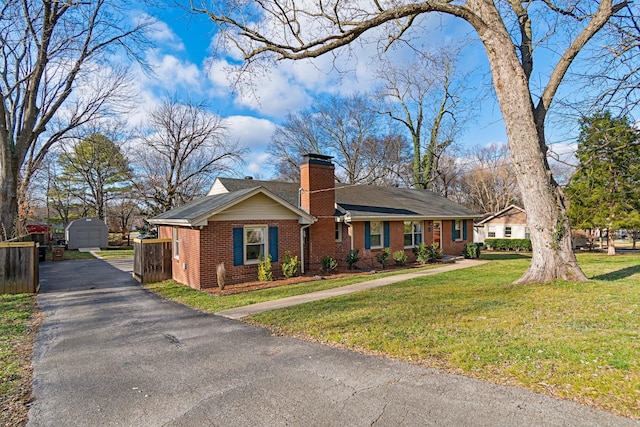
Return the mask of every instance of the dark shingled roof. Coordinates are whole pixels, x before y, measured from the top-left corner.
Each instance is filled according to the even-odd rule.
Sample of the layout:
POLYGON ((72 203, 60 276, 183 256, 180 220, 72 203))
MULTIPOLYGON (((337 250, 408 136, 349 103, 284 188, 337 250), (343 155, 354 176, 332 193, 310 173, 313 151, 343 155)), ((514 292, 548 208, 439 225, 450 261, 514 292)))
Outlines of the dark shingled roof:
POLYGON ((336 203, 343 209, 350 212, 352 220, 361 217, 412 216, 436 219, 453 218, 466 218, 479 216, 478 214, 442 196, 430 191, 406 188, 386 187, 381 187, 370 185, 357 185, 336 188, 336 203))
MULTIPOLYGON (((336 201, 338 208, 349 212, 352 219, 381 217, 418 217, 438 219, 479 217, 478 214, 442 196, 430 191, 405 188, 389 187, 381 187, 370 185, 354 185, 348 186, 336 187, 336 201)), ((230 192, 262 186, 297 207, 300 183, 224 178, 218 178, 219 182, 230 192)))
POLYGON ((207 196, 193 200, 183 205, 170 210, 154 217, 153 220, 194 220, 208 213, 216 210, 251 192, 256 186, 254 187, 217 195, 207 196))

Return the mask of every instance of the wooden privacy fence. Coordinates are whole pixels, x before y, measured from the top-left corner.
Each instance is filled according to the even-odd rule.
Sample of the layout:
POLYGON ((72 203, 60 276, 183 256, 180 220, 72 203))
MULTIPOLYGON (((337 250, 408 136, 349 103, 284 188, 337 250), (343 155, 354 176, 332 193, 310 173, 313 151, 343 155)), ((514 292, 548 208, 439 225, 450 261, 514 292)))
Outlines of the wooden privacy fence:
POLYGON ((35 293, 39 292, 39 262, 38 258, 39 244, 35 242, 0 242, 0 294, 35 293))
POLYGON ((134 266, 133 277, 141 283, 151 283, 161 281, 172 278, 171 239, 133 239, 134 253, 134 266))

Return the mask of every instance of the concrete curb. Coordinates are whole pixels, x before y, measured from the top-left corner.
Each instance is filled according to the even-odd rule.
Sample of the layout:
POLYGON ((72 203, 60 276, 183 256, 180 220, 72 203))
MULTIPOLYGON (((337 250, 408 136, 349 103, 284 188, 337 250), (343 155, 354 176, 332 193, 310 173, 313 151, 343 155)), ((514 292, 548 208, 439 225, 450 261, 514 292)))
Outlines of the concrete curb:
POLYGON ((305 303, 352 293, 360 291, 379 287, 419 277, 432 275, 450 271, 468 268, 485 264, 489 261, 466 259, 453 264, 450 264, 433 269, 419 272, 402 274, 380 278, 359 283, 331 289, 264 302, 220 311, 215 313, 216 315, 231 319, 241 319, 248 316, 264 312, 288 307, 305 303))

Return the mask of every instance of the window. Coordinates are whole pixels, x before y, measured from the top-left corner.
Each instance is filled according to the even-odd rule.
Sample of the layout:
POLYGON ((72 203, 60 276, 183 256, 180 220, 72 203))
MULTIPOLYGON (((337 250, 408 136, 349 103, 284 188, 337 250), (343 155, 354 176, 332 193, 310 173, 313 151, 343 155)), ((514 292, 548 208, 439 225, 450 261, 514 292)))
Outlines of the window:
POLYGON ((528 227, 525 227, 525 239, 530 239, 530 232, 528 227))
POLYGON ((245 263, 257 263, 260 256, 264 256, 266 252, 267 236, 267 226, 246 226, 244 229, 245 238, 244 239, 245 246, 244 251, 244 259, 245 263))
POLYGON ((173 249, 173 257, 177 259, 179 258, 179 242, 178 227, 173 227, 172 231, 173 249))
POLYGON ((512 227, 510 226, 506 226, 505 229, 505 238, 511 238, 512 234, 512 227))
POLYGON ((382 248, 382 222, 378 221, 372 221, 370 224, 370 244, 371 248, 382 248))
POLYGON ((454 230, 453 237, 454 235, 454 240, 459 241, 457 240, 462 240, 462 221, 460 220, 455 220, 454 223, 454 230))
POLYGON ((335 241, 338 242, 342 242, 342 223, 338 222, 336 222, 335 225, 335 241))
POLYGON ((405 248, 410 247, 415 247, 419 245, 423 241, 422 234, 422 223, 418 222, 404 221, 404 244, 405 248))
POLYGON ((491 238, 495 238, 496 236, 496 227, 494 226, 489 226, 488 229, 488 237, 491 238))

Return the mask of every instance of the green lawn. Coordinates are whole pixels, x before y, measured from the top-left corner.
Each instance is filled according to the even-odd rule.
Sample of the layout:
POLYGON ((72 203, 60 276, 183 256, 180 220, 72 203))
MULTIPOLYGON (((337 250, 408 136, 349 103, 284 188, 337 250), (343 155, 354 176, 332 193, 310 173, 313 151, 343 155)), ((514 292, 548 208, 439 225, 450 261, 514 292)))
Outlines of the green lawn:
POLYGON ((219 296, 202 291, 198 291, 170 280, 156 283, 145 284, 145 287, 162 296, 191 306, 203 312, 212 313, 231 308, 253 304, 261 302, 279 299, 352 284, 388 276, 436 268, 441 265, 433 264, 418 269, 404 270, 395 270, 383 273, 367 274, 337 279, 321 280, 259 290, 238 294, 219 296))
POLYGON ((111 248, 106 249, 108 250, 97 251, 96 254, 101 257, 105 259, 122 258, 133 258, 134 254, 134 251, 132 247, 115 247, 111 248))
MULTIPOLYGON (((91 259, 96 259, 91 253, 85 252, 81 252, 77 250, 64 250, 64 260, 68 260, 91 259)), ((52 261, 53 257, 53 251, 47 251, 46 257, 47 261, 52 261)))
POLYGON ((35 295, 18 294, 20 295, 0 295, 0 425, 23 425, 19 423, 26 419, 28 408, 25 404, 30 400, 31 388, 31 373, 30 366, 32 354, 32 341, 34 337, 35 331, 32 325, 36 302, 35 295))
MULTIPOLYGON (((117 258, 133 258, 134 252, 132 247, 115 247, 96 252, 96 254, 106 259, 117 258)), ((77 250, 64 250, 64 260, 74 260, 95 259, 94 255, 88 252, 81 252, 77 250)), ((47 261, 52 261, 53 251, 47 251, 47 261)))
POLYGON ((275 333, 302 337, 316 341, 333 343, 343 347, 399 359, 426 366, 436 367, 501 384, 517 385, 539 392, 570 399, 640 419, 640 255, 625 255, 613 257, 597 254, 579 254, 579 262, 592 281, 575 285, 561 281, 549 285, 510 285, 528 266, 529 259, 525 254, 487 254, 482 257, 494 259, 491 263, 478 267, 429 276, 363 292, 256 315, 249 321, 272 329, 275 333))

